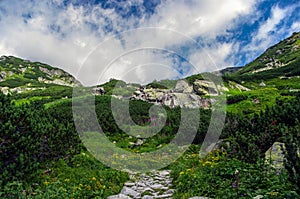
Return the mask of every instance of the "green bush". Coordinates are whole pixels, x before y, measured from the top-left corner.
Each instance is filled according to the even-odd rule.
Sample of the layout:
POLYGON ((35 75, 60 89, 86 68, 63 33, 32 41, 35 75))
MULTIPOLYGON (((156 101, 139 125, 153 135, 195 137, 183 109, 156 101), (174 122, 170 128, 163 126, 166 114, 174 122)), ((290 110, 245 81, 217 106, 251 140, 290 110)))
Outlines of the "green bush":
POLYGON ((213 198, 252 198, 258 195, 262 195, 266 198, 297 198, 298 196, 293 189, 292 184, 288 181, 288 177, 285 172, 278 174, 267 165, 260 161, 257 163, 251 164, 240 161, 236 159, 229 158, 225 151, 217 150, 209 153, 205 158, 201 159, 198 153, 187 153, 169 167, 173 170, 171 174, 174 179, 173 181, 176 191, 173 197, 182 199, 198 196, 213 198), (238 179, 235 175, 236 170, 239 172, 238 179))

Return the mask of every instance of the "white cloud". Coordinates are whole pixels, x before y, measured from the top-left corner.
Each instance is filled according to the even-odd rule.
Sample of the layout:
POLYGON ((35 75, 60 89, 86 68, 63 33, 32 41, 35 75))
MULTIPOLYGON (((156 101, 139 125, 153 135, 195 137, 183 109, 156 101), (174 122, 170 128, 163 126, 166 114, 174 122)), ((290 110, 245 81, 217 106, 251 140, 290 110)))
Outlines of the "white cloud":
POLYGON ((290 31, 290 35, 292 33, 300 30, 300 22, 296 21, 298 22, 294 22, 291 27, 289 33, 290 31))
MULTIPOLYGON (((28 59, 41 61, 64 69, 73 74, 77 74, 81 64, 85 63, 81 71, 84 70, 84 75, 78 75, 79 80, 94 84, 98 74, 104 71, 105 67, 114 59, 123 54, 122 59, 116 59, 114 64, 109 65, 110 69, 106 71, 104 81, 113 78, 125 78, 134 81, 148 82, 152 79, 171 78, 178 76, 177 70, 181 70, 186 75, 196 72, 207 71, 234 64, 232 57, 240 44, 234 41, 228 42, 218 42, 216 36, 230 34, 225 30, 233 28, 242 23, 253 23, 257 12, 256 3, 261 0, 193 0, 189 1, 177 0, 163 1, 156 9, 152 16, 146 17, 145 13, 138 17, 123 18, 113 8, 104 9, 99 5, 75 6, 69 5, 64 9, 60 9, 63 5, 63 0, 41 1, 32 1, 2 0, 0 6, 7 12, 1 14, 0 47, 0 54, 11 54, 28 59), (183 64, 186 68, 179 67, 175 57, 180 56, 194 63, 196 67, 195 71, 190 66, 183 64), (125 33, 120 37, 111 38, 107 44, 106 39, 114 34, 134 28, 142 28, 151 26, 158 29, 144 29, 125 33), (165 49, 175 56, 167 56, 154 50, 148 50, 146 54, 143 49, 151 47, 157 49, 165 49), (205 38, 203 45, 204 49, 195 48, 192 39, 205 38), (128 54, 124 53, 135 49, 141 49, 128 54), (31 17, 24 18, 24 14, 31 17), (136 70, 128 73, 132 68, 136 70), (86 55, 90 55, 88 60, 86 55)), ((262 40, 265 34, 272 30, 285 16, 289 10, 274 7, 272 17, 261 27, 253 41, 259 44, 256 48, 248 47, 250 51, 259 50, 271 43, 269 40, 262 40)), ((142 0, 122 1, 122 7, 126 14, 132 4, 142 6, 142 0)), ((296 29, 300 26, 296 23, 292 26, 296 29)))
POLYGON ((283 8, 281 8, 277 5, 273 6, 271 10, 271 14, 270 16, 265 22, 261 23, 259 27, 257 32, 252 33, 252 40, 250 44, 243 49, 243 51, 248 52, 248 57, 247 55, 248 61, 249 61, 253 60, 254 56, 258 53, 260 53, 265 50, 272 45, 278 42, 279 42, 280 38, 284 38, 288 36, 294 31, 299 31, 299 28, 296 21, 291 27, 289 27, 284 23, 288 20, 285 20, 290 17, 293 12, 299 5, 297 4, 295 5, 290 6, 283 8), (282 22, 284 24, 280 26, 279 26, 282 22))
POLYGON ((192 37, 201 35, 209 38, 213 38, 219 34, 224 34, 228 28, 231 28, 233 24, 232 20, 243 15, 246 15, 252 12, 256 1, 254 0, 225 0, 221 1, 217 0, 194 0, 192 1, 167 1, 163 3, 158 7, 156 15, 152 16, 149 22, 149 26, 156 26, 168 28, 176 30, 182 32, 187 35, 192 37))

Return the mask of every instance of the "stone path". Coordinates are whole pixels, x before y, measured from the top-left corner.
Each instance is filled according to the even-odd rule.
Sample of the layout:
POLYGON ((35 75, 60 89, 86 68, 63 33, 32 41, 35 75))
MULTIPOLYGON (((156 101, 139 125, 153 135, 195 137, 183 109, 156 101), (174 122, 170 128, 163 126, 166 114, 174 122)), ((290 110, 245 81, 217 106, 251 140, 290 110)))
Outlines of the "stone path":
POLYGON ((165 199, 172 198, 173 192, 174 194, 174 189, 172 189, 172 179, 170 176, 170 170, 164 170, 162 171, 154 171, 147 175, 145 174, 138 174, 140 175, 134 174, 130 175, 130 181, 126 182, 120 194, 112 196, 110 196, 106 199, 156 199, 161 198, 165 199))

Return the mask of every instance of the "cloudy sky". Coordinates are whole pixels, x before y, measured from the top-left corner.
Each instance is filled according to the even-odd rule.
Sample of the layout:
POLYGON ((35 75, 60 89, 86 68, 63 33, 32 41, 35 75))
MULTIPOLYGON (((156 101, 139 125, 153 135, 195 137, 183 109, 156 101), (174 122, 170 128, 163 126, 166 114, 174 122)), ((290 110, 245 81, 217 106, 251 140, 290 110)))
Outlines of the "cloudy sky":
POLYGON ((110 0, 106 1, 98 0, 49 0, 45 1, 37 0, 0 0, 0 55, 12 55, 35 61, 40 61, 64 69, 77 77, 85 84, 94 84, 104 82, 111 78, 123 79, 127 81, 144 83, 154 80, 169 78, 178 78, 205 71, 212 71, 229 66, 240 66, 246 64, 261 54, 264 50, 295 32, 300 30, 300 2, 296 0, 170 0, 163 1, 157 0, 110 0))

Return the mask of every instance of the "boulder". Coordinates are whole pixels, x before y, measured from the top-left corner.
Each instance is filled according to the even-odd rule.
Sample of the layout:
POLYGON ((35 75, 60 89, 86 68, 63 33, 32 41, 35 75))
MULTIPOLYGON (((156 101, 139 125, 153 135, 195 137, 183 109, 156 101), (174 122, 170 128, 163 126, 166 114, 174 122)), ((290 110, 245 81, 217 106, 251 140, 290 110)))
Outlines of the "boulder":
POLYGON ((10 91, 9 87, 0 87, 2 93, 6 95, 10 93, 10 91))
POLYGON ((105 91, 103 87, 97 87, 92 89, 92 94, 95 95, 102 95, 106 92, 105 91))
POLYGON ((205 80, 196 80, 193 84, 193 88, 195 92, 199 95, 216 95, 218 94, 218 90, 217 89, 213 83, 205 80))
POLYGON ((0 82, 4 81, 6 77, 6 73, 4 72, 0 72, 0 82))
POLYGON ((284 168, 284 154, 281 147, 285 147, 284 143, 278 142, 274 142, 272 146, 265 152, 265 155, 266 161, 270 163, 275 169, 280 170, 284 168))
POLYGON ((193 87, 189 85, 187 81, 183 80, 179 80, 176 84, 174 91, 174 92, 183 93, 191 93, 193 91, 193 87))

